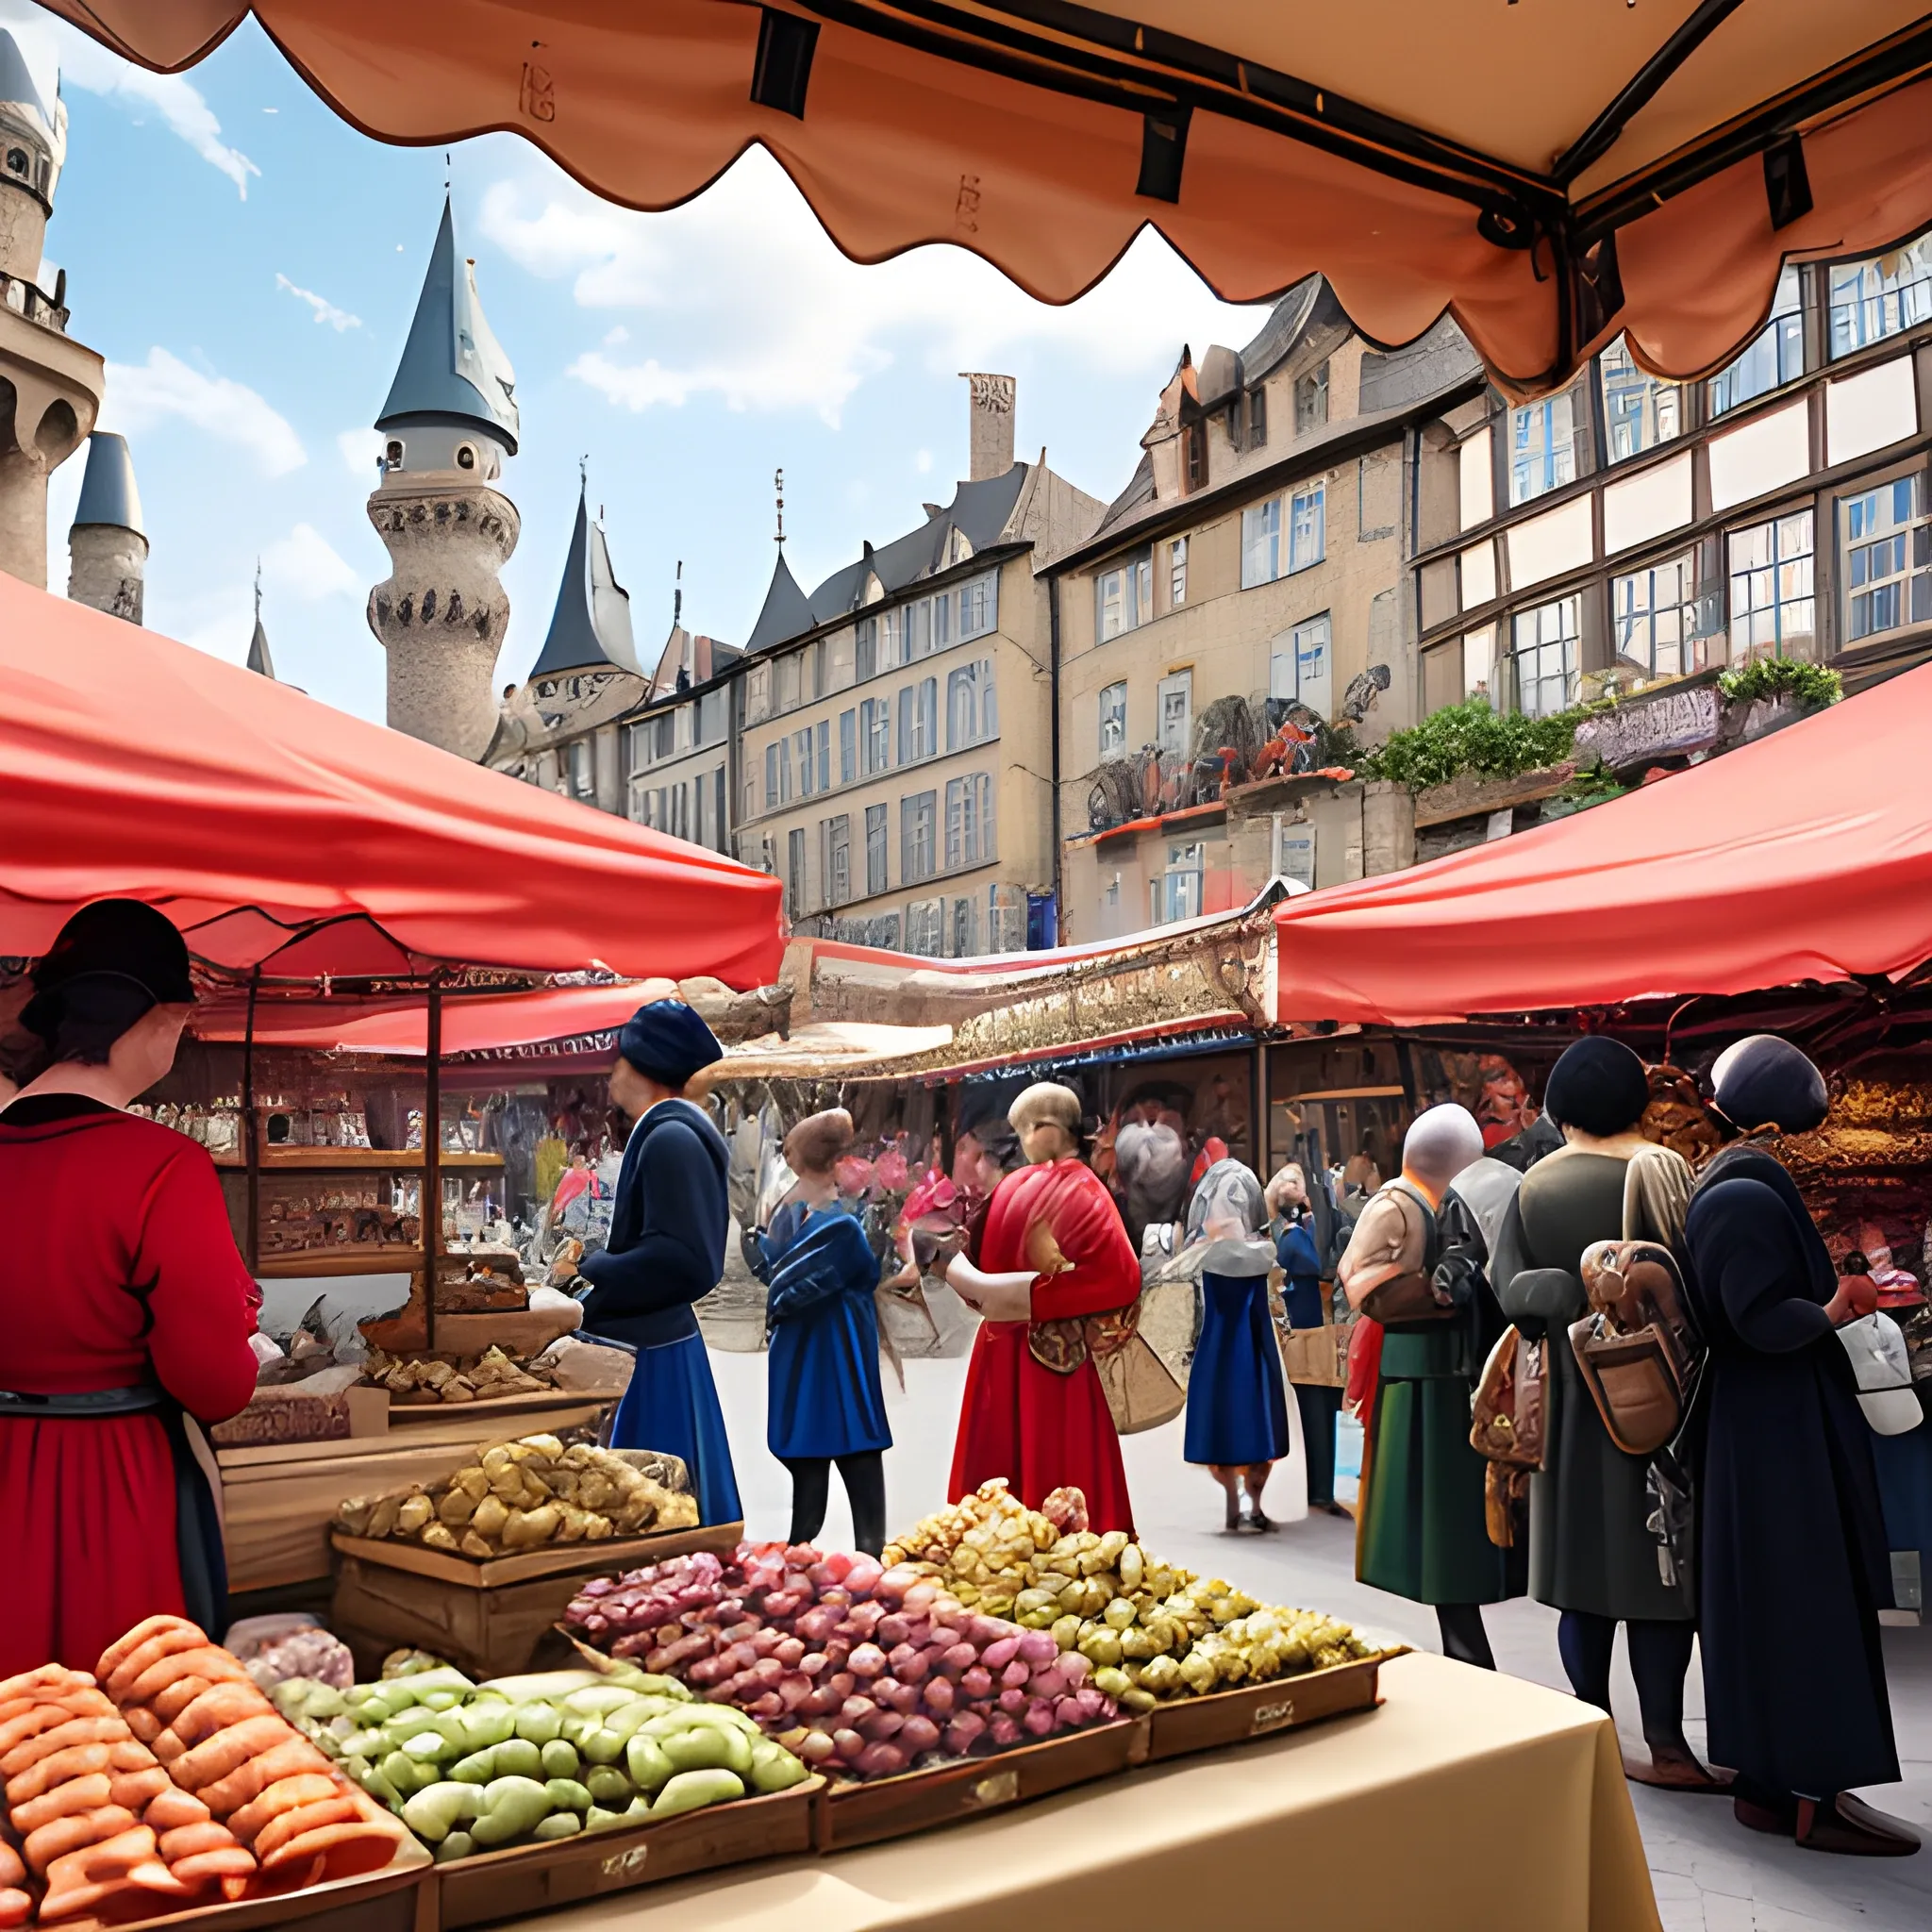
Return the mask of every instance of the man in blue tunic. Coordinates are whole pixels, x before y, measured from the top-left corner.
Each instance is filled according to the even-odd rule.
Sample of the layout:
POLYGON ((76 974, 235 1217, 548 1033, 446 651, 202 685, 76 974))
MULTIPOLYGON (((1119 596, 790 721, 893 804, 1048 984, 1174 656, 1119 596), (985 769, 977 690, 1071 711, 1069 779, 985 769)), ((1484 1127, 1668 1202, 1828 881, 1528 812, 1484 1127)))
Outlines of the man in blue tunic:
POLYGON ((610 1101, 634 1123, 625 1145, 607 1249, 585 1257, 581 1271, 592 1289, 585 1298, 584 1329, 635 1348, 636 1369, 614 1423, 613 1447, 645 1448, 679 1456, 688 1466, 704 1524, 734 1523, 742 1518, 729 1446, 693 1304, 714 1289, 722 1276, 728 1226, 726 1142, 704 1110, 683 1095, 690 1077, 722 1057, 722 1048, 703 1020, 681 1001, 662 1000, 641 1007, 624 1026, 609 1080, 610 1101))

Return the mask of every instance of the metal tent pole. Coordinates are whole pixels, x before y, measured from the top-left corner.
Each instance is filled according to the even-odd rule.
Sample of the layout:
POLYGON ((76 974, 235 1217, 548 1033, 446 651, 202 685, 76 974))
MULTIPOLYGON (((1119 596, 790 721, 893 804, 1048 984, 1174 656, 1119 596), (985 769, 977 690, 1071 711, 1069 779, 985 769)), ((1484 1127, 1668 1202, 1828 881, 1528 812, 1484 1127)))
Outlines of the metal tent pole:
POLYGON ((428 990, 421 1211, 422 1246, 425 1288, 425 1349, 432 1352, 436 1345, 436 1296, 438 1259, 441 1250, 441 988, 433 977, 428 990))

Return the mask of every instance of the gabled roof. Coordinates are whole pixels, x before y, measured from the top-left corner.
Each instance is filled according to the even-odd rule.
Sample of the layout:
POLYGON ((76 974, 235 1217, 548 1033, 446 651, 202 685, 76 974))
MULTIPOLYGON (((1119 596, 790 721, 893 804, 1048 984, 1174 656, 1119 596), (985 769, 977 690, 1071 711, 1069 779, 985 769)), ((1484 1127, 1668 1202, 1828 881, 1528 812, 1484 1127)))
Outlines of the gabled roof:
POLYGON ((641 676, 633 643, 627 592, 616 582, 603 528, 589 519, 585 491, 581 491, 569 551, 549 630, 539 657, 529 675, 532 680, 572 671, 608 665, 641 676))
POLYGON ((414 317, 393 383, 375 426, 382 430, 425 418, 473 423, 515 453, 520 429, 512 367, 485 319, 475 285, 474 262, 458 260, 450 203, 446 200, 414 317))
POLYGON ((675 624, 666 639, 651 679, 650 702, 679 693, 678 677, 682 673, 686 679, 684 691, 694 691, 707 684, 737 661, 741 655, 737 648, 705 635, 691 633, 680 623, 675 624))
POLYGON ((275 676, 269 642, 258 609, 246 660, 246 669, 274 680, 275 676))
POLYGON ((791 572, 781 550, 758 617, 745 647, 745 655, 754 655, 812 628, 817 621, 811 606, 791 572))
POLYGON ((123 528, 145 536, 142 508, 126 439, 116 433, 95 430, 90 436, 83 483, 73 522, 74 527, 99 525, 123 528))

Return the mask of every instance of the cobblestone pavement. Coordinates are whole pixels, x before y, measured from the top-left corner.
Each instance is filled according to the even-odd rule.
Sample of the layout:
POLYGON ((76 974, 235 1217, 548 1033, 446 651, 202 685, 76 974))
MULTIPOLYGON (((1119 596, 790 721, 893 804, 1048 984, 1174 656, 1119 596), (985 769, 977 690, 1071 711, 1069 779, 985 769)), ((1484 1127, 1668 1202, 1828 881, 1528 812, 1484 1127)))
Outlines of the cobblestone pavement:
MULTIPOLYGON (((1910 1860, 1867 1860, 1821 1857, 1741 1829, 1722 1799, 1666 1794, 1631 1788, 1651 1866, 1665 1932, 1924 1932, 1932 1924, 1932 1846, 1910 1860)), ((1141 1534, 1162 1554, 1197 1569, 1228 1575, 1257 1595, 1325 1608, 1424 1648, 1440 1648, 1428 1609, 1357 1584, 1353 1575, 1353 1524, 1324 1516, 1286 1525, 1274 1537, 1235 1539, 1220 1531, 1221 1493, 1209 1477, 1181 1461, 1179 1421, 1125 1443, 1128 1472, 1141 1534)), ((966 1364, 961 1360, 909 1361, 903 1393, 886 1377, 896 1447, 887 1457, 890 1522, 903 1527, 941 1503, 966 1364)), ((1932 1627, 1886 1631, 1888 1664, 1905 1781, 1864 1795, 1932 1834, 1932 1627)), ((789 1525, 789 1480, 765 1450, 764 1358, 714 1349, 712 1357, 753 1536, 782 1536, 789 1525)), ((1554 1612, 1521 1601, 1488 1613, 1501 1668, 1557 1689, 1565 1688, 1556 1645, 1554 1612)), ((1635 1692, 1620 1655, 1614 1702, 1627 1742, 1638 1739, 1635 1692)), ((849 1517, 837 1483, 825 1535, 835 1542, 850 1538, 849 1517)), ((1702 1742, 1701 1684, 1693 1668, 1690 1690, 1691 1740, 1702 1742)))

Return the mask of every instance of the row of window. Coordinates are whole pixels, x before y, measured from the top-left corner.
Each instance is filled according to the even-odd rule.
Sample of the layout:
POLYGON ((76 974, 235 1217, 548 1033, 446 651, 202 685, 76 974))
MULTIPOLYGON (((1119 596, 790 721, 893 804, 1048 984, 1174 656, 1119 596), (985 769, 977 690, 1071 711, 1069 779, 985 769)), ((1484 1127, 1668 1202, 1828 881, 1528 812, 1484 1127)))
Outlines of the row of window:
MULTIPOLYGON (((1818 647, 1815 511, 1807 507, 1700 541, 1679 555, 1610 578, 1610 642, 1617 668, 1645 679, 1687 675, 1721 662, 1736 665, 1758 656, 1814 656, 1818 647)), ((1868 643, 1888 632, 1932 620, 1932 506, 1924 471, 1835 500, 1841 649, 1868 643)), ((1576 701, 1582 632, 1581 593, 1571 593, 1509 617, 1507 687, 1495 695, 1531 715, 1548 715, 1576 701)), ((1463 638, 1465 691, 1490 688, 1494 630, 1490 626, 1463 638)))
POLYGON ((638 823, 721 852, 729 851, 725 767, 720 764, 691 778, 654 787, 634 782, 631 789, 631 818, 638 823))
MULTIPOLYGON (((1277 637, 1271 651, 1269 696, 1274 699, 1301 703, 1326 720, 1333 701, 1332 627, 1330 614, 1323 611, 1277 637)), ((1186 757, 1191 755, 1192 671, 1184 670, 1162 677, 1157 684, 1154 746, 1162 756, 1186 757)), ((1128 682, 1120 680, 1101 689, 1098 701, 1098 757, 1104 760, 1126 756, 1128 682)))
POLYGON ((745 677, 745 723, 758 723, 956 645, 989 635, 998 628, 998 572, 990 571, 952 588, 860 616, 850 629, 750 667, 745 677))
POLYGON ((1241 522, 1241 587, 1245 590, 1273 582, 1321 562, 1325 555, 1325 487, 1319 482, 1282 497, 1244 508, 1241 522))
MULTIPOLYGON (((788 914, 794 919, 812 909, 840 908, 858 897, 872 898, 891 891, 889 876, 890 807, 882 801, 866 807, 858 824, 850 812, 820 820, 815 840, 808 826, 792 827, 786 836, 784 881, 788 914), (854 835, 861 838, 862 891, 855 870, 854 835), (815 845, 816 872, 811 871, 815 845)), ((991 774, 975 772, 951 780, 944 786, 942 821, 941 793, 936 788, 904 796, 899 803, 900 884, 908 887, 993 861, 996 856, 993 782, 991 774)), ((762 841, 767 870, 774 869, 776 857, 774 840, 762 841)))
POLYGON ((635 777, 653 765, 696 748, 724 741, 729 719, 729 691, 722 687, 705 694, 695 702, 676 706, 629 725, 629 772, 635 777))
MULTIPOLYGON (((1806 272, 1790 264, 1780 275, 1770 317, 1762 329, 1730 364, 1700 385, 1664 382, 1640 369, 1621 337, 1596 358, 1606 460, 1612 465, 1675 440, 1693 426, 1692 418, 1701 408, 1703 422, 1715 420, 1806 375, 1806 272)), ((1932 234, 1874 260, 1812 269, 1811 299, 1821 305, 1824 353, 1833 360, 1932 320, 1932 234)), ((1507 436, 1508 502, 1513 508, 1571 483, 1588 463, 1587 392, 1579 387, 1510 411, 1507 436)))
MULTIPOLYGON (((806 798, 940 755, 939 679, 931 676, 900 688, 896 699, 897 739, 894 758, 894 698, 883 694, 843 710, 837 719, 835 769, 833 721, 825 718, 773 740, 764 749, 763 809, 774 810, 796 798, 806 798)), ((956 753, 996 738, 999 730, 994 659, 985 657, 956 667, 946 675, 945 750, 956 753)))
MULTIPOLYGON (((1098 575, 1095 582, 1096 642, 1105 643, 1153 620, 1157 613, 1155 603, 1155 546, 1146 545, 1113 567, 1098 575)), ((1167 575, 1167 608, 1173 610, 1186 602, 1188 541, 1185 535, 1158 545, 1167 575)))

